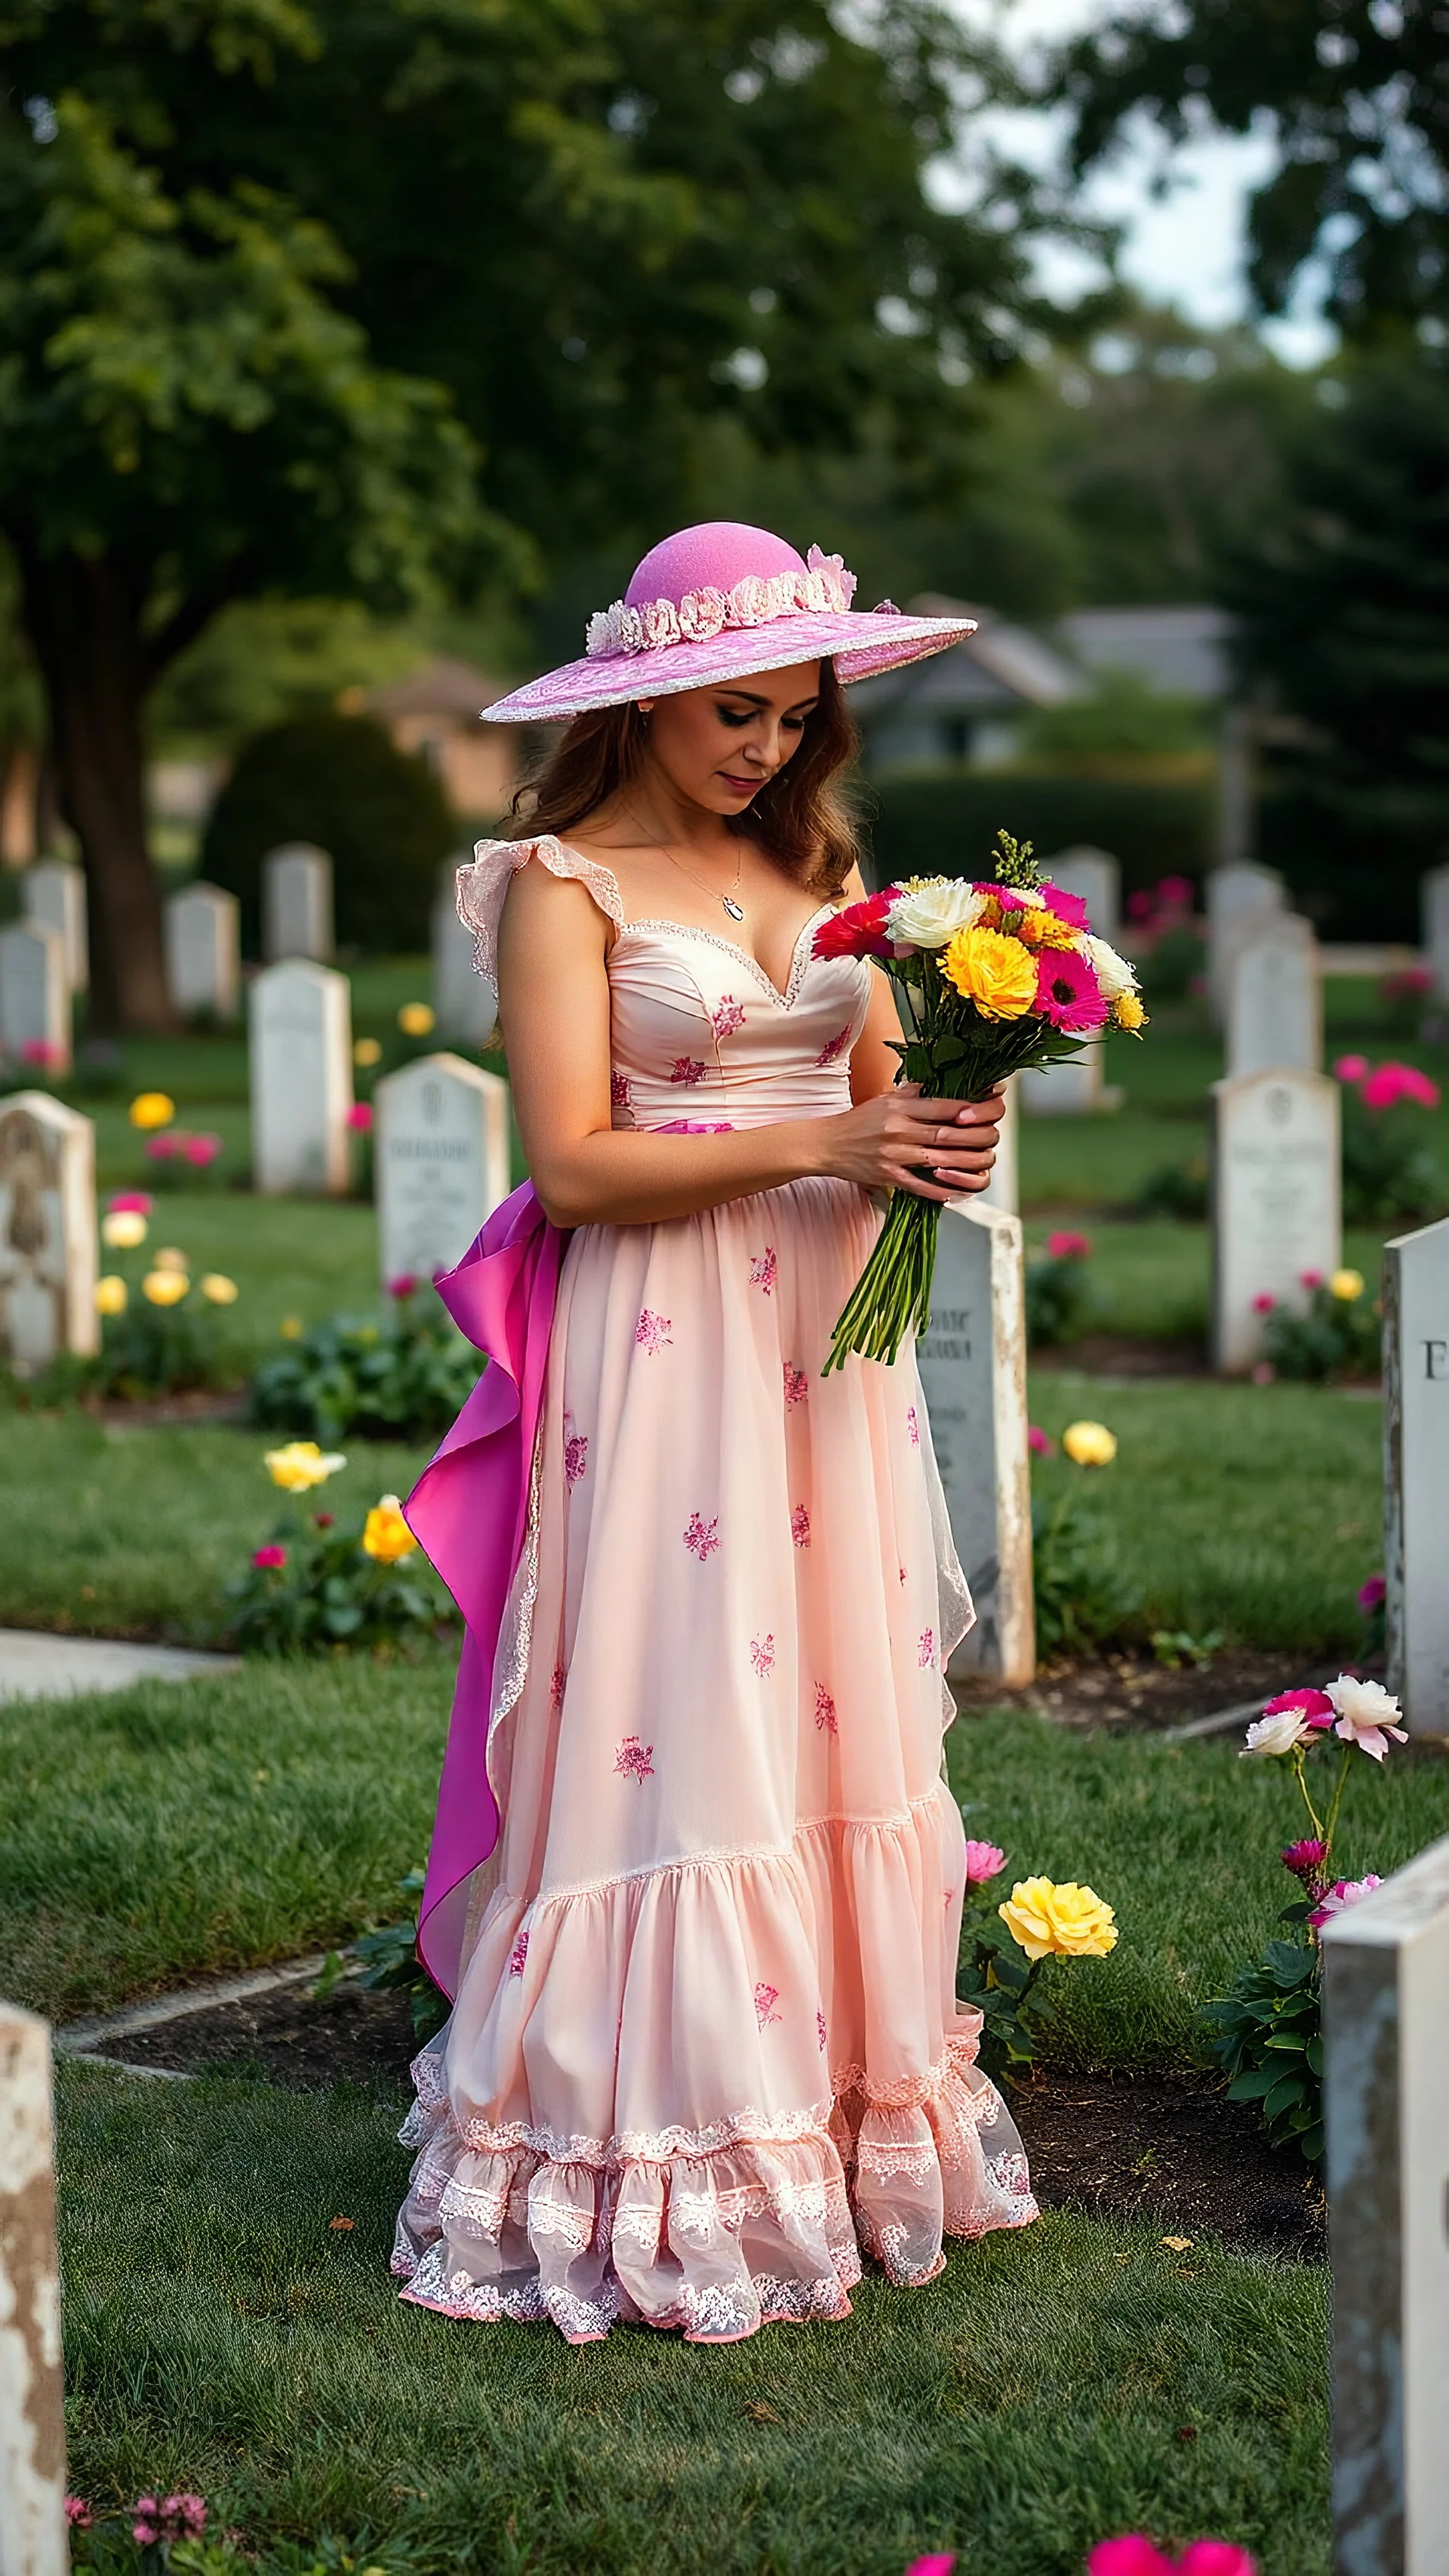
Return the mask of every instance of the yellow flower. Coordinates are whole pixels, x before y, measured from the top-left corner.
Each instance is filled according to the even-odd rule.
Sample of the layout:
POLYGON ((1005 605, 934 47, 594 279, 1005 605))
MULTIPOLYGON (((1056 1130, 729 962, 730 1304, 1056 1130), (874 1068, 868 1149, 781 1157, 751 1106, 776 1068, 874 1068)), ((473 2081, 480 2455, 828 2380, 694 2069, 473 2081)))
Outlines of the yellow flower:
POLYGON ((1069 1883, 1056 1884, 1043 1876, 1017 1882, 1009 1899, 998 1906, 998 1915, 1033 1962, 1047 1955, 1103 1957, 1111 1951, 1119 1938, 1113 1910, 1088 1886, 1069 1883))
POLYGON ((284 1491, 300 1495, 321 1484, 346 1465, 346 1456, 335 1453, 323 1453, 315 1441, 296 1440, 265 1455, 264 1462, 274 1483, 284 1491))
POLYGON ((1331 1294, 1335 1299, 1351 1302, 1359 1298, 1364 1292, 1365 1283, 1362 1274, 1356 1270, 1347 1267, 1334 1270, 1327 1283, 1331 1294))
POLYGON ((1148 1023, 1148 1016, 1137 992, 1127 990, 1118 995, 1114 1005, 1114 1014, 1118 1027, 1136 1034, 1148 1023))
POLYGON ((948 981, 988 1018, 1012 1019, 1023 1015, 1034 1001, 1037 989, 1037 968, 1033 957, 1019 940, 988 929, 973 927, 954 935, 941 957, 941 971, 948 981))
POLYGON ((143 1294, 152 1305, 167 1309, 178 1304, 189 1294, 190 1281, 185 1272, 172 1268, 158 1269, 148 1272, 141 1282, 143 1294))
POLYGON ((169 1124, 175 1116, 175 1102, 162 1091, 140 1093, 132 1102, 129 1111, 130 1123, 140 1131, 150 1131, 162 1128, 169 1124))
POLYGON ((398 1013, 398 1026, 405 1035, 416 1038, 428 1035, 435 1027, 435 1014, 431 1006, 423 1002, 411 1002, 402 1006, 398 1013))
POLYGON ((98 1278, 95 1294, 96 1309, 102 1316, 117 1317, 125 1312, 129 1300, 126 1280, 118 1274, 109 1274, 98 1278))
POLYGON ((199 1283, 202 1296, 209 1302, 218 1305, 230 1305, 236 1301, 239 1291, 236 1283, 226 1275, 217 1273, 208 1273, 203 1275, 199 1283))
POLYGON ((290 1315, 283 1318, 279 1326, 280 1336, 289 1340, 302 1337, 303 1325, 300 1318, 290 1315))
POLYGON ((159 1270, 189 1274, 189 1256, 179 1248, 171 1246, 158 1249, 154 1257, 154 1267, 159 1270))
POLYGON ((1113 1462, 1117 1455, 1117 1440, 1106 1426, 1090 1420, 1081 1420, 1069 1426, 1062 1435, 1062 1449, 1074 1463, 1084 1466, 1104 1466, 1113 1462))
POLYGON ((1016 913, 1013 920, 1013 929, 1016 936, 1029 947, 1068 950, 1076 946, 1080 936, 1078 930, 1044 907, 1029 908, 1016 913))
POLYGON ((376 1065, 381 1060, 382 1050, 380 1042, 374 1038, 363 1038, 356 1041, 353 1050, 353 1059, 356 1066, 366 1068, 376 1065))
POLYGON ((391 1565, 416 1550, 418 1543, 403 1518, 399 1498, 395 1495, 384 1495, 368 1513, 361 1544, 367 1555, 380 1562, 391 1565))
POLYGON ((102 1241, 109 1248, 127 1250, 136 1248, 145 1241, 148 1231, 147 1219, 137 1210, 118 1210, 106 1215, 102 1221, 101 1230, 102 1241))

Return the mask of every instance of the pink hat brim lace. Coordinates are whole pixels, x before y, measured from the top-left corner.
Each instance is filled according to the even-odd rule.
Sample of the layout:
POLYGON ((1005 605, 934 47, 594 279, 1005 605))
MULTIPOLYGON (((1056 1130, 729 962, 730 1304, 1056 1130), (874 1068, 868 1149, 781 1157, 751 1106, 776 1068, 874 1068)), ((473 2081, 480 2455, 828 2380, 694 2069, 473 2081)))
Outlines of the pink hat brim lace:
POLYGON ((920 618, 900 612, 848 611, 794 614, 743 628, 728 628, 703 641, 681 641, 656 650, 580 657, 520 687, 481 711, 488 722, 559 722, 598 708, 729 682, 807 662, 831 659, 843 684, 864 679, 938 653, 976 632, 974 618, 920 618))

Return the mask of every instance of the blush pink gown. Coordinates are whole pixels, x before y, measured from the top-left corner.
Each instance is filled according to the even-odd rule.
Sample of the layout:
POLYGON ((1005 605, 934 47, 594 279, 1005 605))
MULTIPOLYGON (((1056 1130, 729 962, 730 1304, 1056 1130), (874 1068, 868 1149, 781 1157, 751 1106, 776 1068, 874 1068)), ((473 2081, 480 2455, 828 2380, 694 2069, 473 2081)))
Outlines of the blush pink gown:
MULTIPOLYGON (((998 2092, 975 2066, 979 2016, 956 2005, 954 1977, 964 1885, 962 1820, 943 1778, 944 1661, 973 1616, 949 1534, 913 1358, 820 1376, 835 1318, 869 1251, 879 1219, 857 1187, 817 1177, 664 1223, 584 1226, 568 1239, 554 1318, 526 1544, 495 1667, 488 1768, 506 1819, 496 1853, 473 1883, 461 1981, 450 2025, 416 2063, 417 2101, 403 2138, 419 2147, 393 2259, 409 2300, 467 2320, 551 2320, 574 2343, 636 2318, 711 2343, 746 2337, 764 2321, 845 2317, 864 2248, 897 2284, 922 2285, 943 2269, 942 2234, 972 2237, 1034 2217, 1025 2158, 998 2092)), ((487 846, 463 882, 487 963, 510 873, 531 859, 584 883, 609 919, 615 1127, 753 1126, 848 1108, 849 1053, 866 1016, 870 970, 858 960, 815 960, 807 923, 784 992, 729 938, 666 921, 626 921, 613 875, 549 838, 487 846)))

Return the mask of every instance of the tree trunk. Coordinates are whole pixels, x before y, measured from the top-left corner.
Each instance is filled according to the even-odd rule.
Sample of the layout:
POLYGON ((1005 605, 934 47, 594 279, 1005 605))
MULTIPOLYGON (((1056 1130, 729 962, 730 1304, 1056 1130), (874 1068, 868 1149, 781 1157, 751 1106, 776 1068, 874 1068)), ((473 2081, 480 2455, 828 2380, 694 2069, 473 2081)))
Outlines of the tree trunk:
POLYGON ((141 620, 149 581, 116 553, 41 555, 26 531, 11 531, 22 575, 26 626, 45 681, 61 810, 80 841, 87 881, 90 933, 90 1026, 98 1034, 165 1032, 175 1026, 165 975, 160 891, 145 838, 143 709, 151 672, 141 620))

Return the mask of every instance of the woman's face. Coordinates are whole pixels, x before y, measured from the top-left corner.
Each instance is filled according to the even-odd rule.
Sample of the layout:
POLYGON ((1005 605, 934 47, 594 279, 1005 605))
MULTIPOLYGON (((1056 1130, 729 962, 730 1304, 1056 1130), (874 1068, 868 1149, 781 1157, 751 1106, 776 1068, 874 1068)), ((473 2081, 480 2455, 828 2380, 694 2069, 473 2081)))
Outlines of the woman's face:
POLYGON ((753 796, 787 763, 799 746, 806 721, 818 699, 819 665, 808 663, 772 673, 748 674, 737 685, 706 687, 639 702, 647 723, 647 755, 677 795, 711 812, 730 817, 744 812, 753 796))

